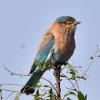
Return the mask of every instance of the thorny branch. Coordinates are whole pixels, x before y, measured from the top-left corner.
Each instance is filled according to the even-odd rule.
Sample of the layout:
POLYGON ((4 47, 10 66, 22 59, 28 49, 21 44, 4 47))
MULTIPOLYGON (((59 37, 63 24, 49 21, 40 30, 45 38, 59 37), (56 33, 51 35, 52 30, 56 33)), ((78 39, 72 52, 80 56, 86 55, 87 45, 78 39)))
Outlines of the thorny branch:
MULTIPOLYGON (((80 77, 79 77, 77 81, 73 84, 71 88, 70 87, 67 93, 68 95, 69 93, 77 83, 81 78, 83 76, 85 75, 90 68, 94 62, 97 56, 98 57, 99 57, 98 54, 100 51, 98 48, 98 44, 97 46, 97 49, 94 54, 94 56, 91 56, 90 60, 91 58, 91 61, 87 67, 80 76, 82 76, 80 77)), ((65 97, 64 95, 63 100, 65 97)))
POLYGON ((74 88, 76 90, 77 90, 74 84, 71 80, 72 79, 70 79, 65 75, 62 73, 61 72, 61 77, 65 77, 71 84, 74 88))
POLYGON ((57 93, 55 86, 51 83, 53 82, 51 82, 45 78, 42 77, 42 79, 46 80, 48 83, 49 81, 49 83, 53 88, 56 92, 57 93))
MULTIPOLYGON (((3 62, 2 65, 3 63, 3 68, 9 73, 11 74, 9 75, 13 75, 24 76, 30 76, 32 75, 22 74, 16 73, 11 71, 8 69, 7 68, 3 62)), ((43 77, 41 78, 44 80, 45 80, 50 83, 50 84, 53 88, 56 92, 56 89, 54 85, 47 79, 43 77)), ((4 83, 0 83, 2 85, 15 85, 19 86, 23 86, 25 85, 16 84, 12 84, 4 83)))
POLYGON ((8 69, 7 68, 3 62, 2 64, 4 69, 9 73, 11 74, 9 75, 13 75, 22 76, 31 76, 29 74, 25 75, 27 74, 22 74, 13 72, 8 69))
MULTIPOLYGON (((64 69, 62 68, 63 69, 60 68, 58 72, 59 72, 59 73, 58 75, 56 71, 55 70, 56 74, 55 75, 56 81, 57 85, 56 83, 56 89, 55 87, 50 81, 42 77, 42 79, 43 79, 49 82, 55 91, 56 91, 57 95, 58 96, 59 96, 60 99, 60 92, 61 91, 60 88, 60 72, 64 69)), ((83 73, 82 72, 81 76, 84 76, 90 68, 94 61, 95 61, 96 57, 100 57, 100 55, 96 55, 99 53, 97 52, 100 52, 100 50, 98 49, 98 45, 97 48, 97 49, 93 57, 92 55, 90 59, 91 59, 91 61, 88 66, 87 69, 85 69, 83 73)), ((9 75, 13 75, 24 76, 31 76, 29 75, 17 73, 11 71, 6 67, 4 63, 2 63, 4 69, 9 73, 11 74, 9 75)), ((61 73, 63 77, 64 76, 68 81, 69 79, 69 81, 72 85, 72 87, 71 88, 67 88, 69 89, 67 93, 68 94, 74 87, 76 90, 75 84, 76 86, 77 82, 82 78, 78 78, 78 80, 74 83, 65 75, 61 73)), ((12 94, 16 92, 19 93, 21 92, 19 91, 13 90, 1 88, 1 90, 6 91, 12 92, 8 95, 8 97, 7 98, 12 95, 12 94)), ((5 84, 1 83, 0 85, 13 85, 22 86, 24 85, 16 84, 5 84)), ((59 99, 57 99, 57 100, 61 100, 59 99)), ((64 96, 63 99, 65 98, 64 96)), ((58 70, 58 69, 57 68, 57 70, 58 70)))
POLYGON ((22 93, 19 91, 13 90, 1 88, 1 90, 6 91, 13 92, 22 93))

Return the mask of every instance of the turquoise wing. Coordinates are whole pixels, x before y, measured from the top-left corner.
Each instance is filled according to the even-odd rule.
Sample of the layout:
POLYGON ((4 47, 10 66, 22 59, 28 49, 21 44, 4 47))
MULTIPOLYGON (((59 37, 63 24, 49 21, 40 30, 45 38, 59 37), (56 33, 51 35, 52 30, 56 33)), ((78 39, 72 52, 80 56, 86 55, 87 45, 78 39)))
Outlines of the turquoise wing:
POLYGON ((50 52, 53 48, 55 41, 54 37, 52 33, 49 33, 45 34, 45 35, 39 47, 38 52, 36 56, 35 60, 31 68, 30 73, 32 73, 37 69, 39 69, 35 67, 38 67, 37 62, 40 63, 41 63, 46 60, 46 59, 48 56, 50 52))

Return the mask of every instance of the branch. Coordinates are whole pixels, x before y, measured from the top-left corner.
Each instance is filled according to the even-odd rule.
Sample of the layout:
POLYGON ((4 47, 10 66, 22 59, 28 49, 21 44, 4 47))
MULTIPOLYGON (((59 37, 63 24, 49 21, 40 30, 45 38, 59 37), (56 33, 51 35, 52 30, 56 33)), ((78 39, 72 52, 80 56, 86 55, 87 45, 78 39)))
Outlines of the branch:
MULTIPOLYGON (((97 50, 95 51, 94 56, 91 57, 93 58, 89 58, 92 60, 89 64, 88 66, 83 72, 80 76, 84 76, 90 68, 95 60, 97 56, 98 51, 99 53, 98 47, 97 45, 97 50)), ((69 93, 77 83, 81 78, 77 78, 79 79, 74 83, 74 86, 73 86, 69 89, 67 94, 69 94, 69 93)), ((63 100, 65 98, 64 96, 63 100)))
POLYGON ((98 51, 97 49, 94 55, 91 60, 92 60, 89 64, 86 70, 85 69, 81 76, 84 76, 86 73, 88 71, 95 60, 97 56, 98 51))
POLYGON ((49 81, 49 83, 53 88, 56 92, 57 93, 55 86, 48 80, 47 79, 42 77, 42 79, 46 80, 48 83, 49 81))
POLYGON ((29 75, 25 74, 16 73, 11 71, 6 67, 4 63, 2 63, 4 69, 9 73, 11 74, 9 75, 13 75, 22 76, 31 76, 28 74, 29 75))
POLYGON ((56 99, 59 100, 61 99, 61 96, 60 91, 61 93, 60 84, 60 77, 61 69, 61 65, 56 66, 54 67, 55 73, 54 74, 56 81, 56 91, 57 91, 56 95, 56 99))
POLYGON ((10 92, 12 93, 9 93, 7 97, 4 99, 6 100, 15 92, 10 92))
POLYGON ((67 76, 62 73, 60 74, 62 74, 61 77, 65 77, 71 84, 74 88, 76 90, 77 90, 74 84, 71 80, 71 79, 67 77, 67 76))
POLYGON ((21 93, 21 92, 14 90, 7 89, 1 88, 1 90, 5 91, 14 92, 21 93))

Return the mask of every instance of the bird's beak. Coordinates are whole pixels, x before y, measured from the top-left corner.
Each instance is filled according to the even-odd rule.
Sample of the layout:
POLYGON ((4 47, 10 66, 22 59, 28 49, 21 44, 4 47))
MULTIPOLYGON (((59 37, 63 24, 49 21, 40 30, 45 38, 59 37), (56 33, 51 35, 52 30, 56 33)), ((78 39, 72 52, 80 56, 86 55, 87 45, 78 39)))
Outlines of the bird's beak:
POLYGON ((77 25, 81 23, 81 21, 75 21, 74 24, 77 25))

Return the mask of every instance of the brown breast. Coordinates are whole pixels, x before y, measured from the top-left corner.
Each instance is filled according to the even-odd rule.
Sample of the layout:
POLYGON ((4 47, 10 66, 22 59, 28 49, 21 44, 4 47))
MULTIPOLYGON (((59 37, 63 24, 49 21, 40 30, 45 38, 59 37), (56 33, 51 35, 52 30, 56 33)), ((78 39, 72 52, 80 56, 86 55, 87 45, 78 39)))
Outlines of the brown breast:
POLYGON ((58 55, 68 59, 71 57, 74 51, 75 47, 75 41, 74 36, 70 36, 70 35, 65 36, 62 34, 58 33, 57 35, 59 35, 55 37, 56 42, 55 43, 55 53, 58 55))

